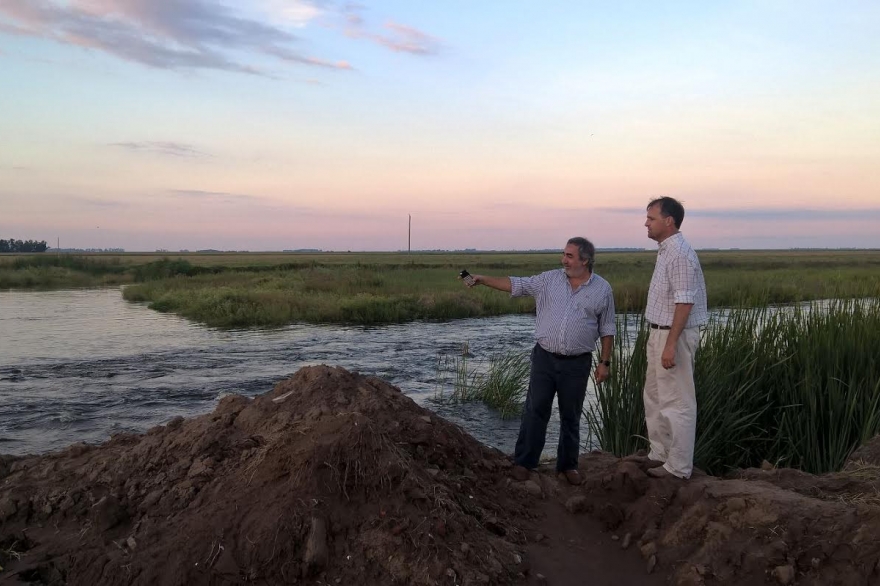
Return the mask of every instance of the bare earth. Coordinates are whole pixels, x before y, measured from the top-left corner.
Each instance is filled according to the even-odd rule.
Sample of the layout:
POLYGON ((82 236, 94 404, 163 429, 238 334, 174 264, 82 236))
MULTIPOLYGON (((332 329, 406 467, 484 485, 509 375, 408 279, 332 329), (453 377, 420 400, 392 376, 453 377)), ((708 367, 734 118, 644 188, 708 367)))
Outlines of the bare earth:
POLYGON ((120 435, 101 446, 74 445, 61 452, 37 457, 0 457, 0 584, 361 584, 468 585, 479 584, 590 585, 715 584, 880 585, 880 443, 876 440, 855 454, 846 472, 818 477, 791 470, 748 470, 726 479, 699 475, 689 481, 648 479, 643 458, 620 459, 605 453, 586 454, 579 464, 586 483, 576 488, 556 478, 550 465, 522 483, 509 479, 509 457, 482 445, 455 426, 419 406, 385 381, 334 368, 309 366, 258 398, 226 397, 213 413, 189 420, 178 419, 140 435, 120 435))

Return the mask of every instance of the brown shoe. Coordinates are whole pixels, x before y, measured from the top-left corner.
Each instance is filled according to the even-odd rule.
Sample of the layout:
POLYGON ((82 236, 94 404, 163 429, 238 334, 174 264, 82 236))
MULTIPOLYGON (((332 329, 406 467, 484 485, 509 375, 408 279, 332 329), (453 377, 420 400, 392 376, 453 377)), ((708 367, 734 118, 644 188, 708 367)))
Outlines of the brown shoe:
POLYGON ((530 475, 530 471, 526 468, 520 465, 514 465, 511 471, 511 475, 515 480, 520 481, 525 481, 529 479, 530 475))
POLYGON ((564 475, 569 484, 576 486, 582 484, 582 478, 578 470, 574 469, 564 471, 564 475))

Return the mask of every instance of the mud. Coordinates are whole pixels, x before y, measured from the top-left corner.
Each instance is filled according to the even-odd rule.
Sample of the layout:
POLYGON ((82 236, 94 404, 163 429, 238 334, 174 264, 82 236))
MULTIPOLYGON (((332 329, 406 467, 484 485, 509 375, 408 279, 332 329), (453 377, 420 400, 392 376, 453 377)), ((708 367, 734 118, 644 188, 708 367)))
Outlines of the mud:
POLYGON ((854 458, 843 473, 817 477, 790 470, 746 470, 726 479, 698 475, 688 481, 648 478, 645 458, 622 459, 601 452, 583 455, 579 466, 586 482, 577 488, 555 477, 551 462, 523 483, 509 479, 510 459, 418 405, 385 381, 336 368, 308 367, 256 399, 227 396, 212 413, 188 420, 177 419, 139 435, 118 435, 102 446, 78 444, 51 455, 0 458, 0 583, 75 584, 464 584, 665 584, 880 584, 880 468, 868 458, 854 458))

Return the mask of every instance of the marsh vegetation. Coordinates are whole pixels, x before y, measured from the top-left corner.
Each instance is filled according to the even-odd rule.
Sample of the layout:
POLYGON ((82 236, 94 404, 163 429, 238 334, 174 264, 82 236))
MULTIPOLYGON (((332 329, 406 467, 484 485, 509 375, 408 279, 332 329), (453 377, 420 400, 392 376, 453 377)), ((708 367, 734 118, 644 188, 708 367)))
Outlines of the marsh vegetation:
MULTIPOLYGON (((696 362, 695 376, 699 409, 695 458, 696 466, 713 475, 721 475, 735 468, 758 467, 765 459, 775 466, 793 467, 816 474, 840 470, 853 450, 880 432, 880 304, 875 300, 838 301, 782 307, 738 308, 717 313, 702 335, 696 362)), ((642 392, 646 370, 646 347, 648 332, 641 315, 621 315, 609 380, 596 386, 594 399, 586 403, 581 438, 591 446, 622 456, 647 448, 642 392)), ((440 388, 452 391, 438 394, 435 400, 453 403, 483 402, 506 417, 520 416, 528 386, 528 353, 507 352, 484 358, 470 356, 466 350, 459 356, 442 356, 438 364, 440 388)))
MULTIPOLYGON (((774 465, 793 467, 817 474, 840 469, 853 449, 880 432, 880 360, 876 351, 880 346, 880 304, 875 300, 844 300, 779 308, 739 308, 719 313, 705 330, 697 356, 695 374, 699 410, 695 459, 696 465, 711 474, 722 474, 733 468, 759 466, 764 459, 774 465)), ((648 331, 641 326, 633 339, 622 336, 617 339, 610 380, 596 388, 596 401, 586 413, 587 421, 602 449, 624 456, 647 446, 641 393, 645 375, 645 347, 648 331)))
MULTIPOLYGON (((214 327, 270 327, 299 322, 364 324, 401 323, 416 320, 440 320, 533 312, 532 299, 513 299, 482 287, 467 291, 457 279, 458 270, 467 267, 471 272, 500 275, 528 275, 560 266, 558 253, 265 253, 209 253, 160 256, 155 254, 33 255, 0 256, 0 288, 62 288, 126 284, 123 295, 130 301, 147 302, 155 310, 174 313, 214 327)), ((704 251, 699 253, 707 281, 710 307, 760 306, 818 299, 871 297, 880 291, 880 251, 704 251)), ((613 284, 618 312, 640 312, 644 305, 655 257, 653 252, 599 252, 595 270, 613 284)))

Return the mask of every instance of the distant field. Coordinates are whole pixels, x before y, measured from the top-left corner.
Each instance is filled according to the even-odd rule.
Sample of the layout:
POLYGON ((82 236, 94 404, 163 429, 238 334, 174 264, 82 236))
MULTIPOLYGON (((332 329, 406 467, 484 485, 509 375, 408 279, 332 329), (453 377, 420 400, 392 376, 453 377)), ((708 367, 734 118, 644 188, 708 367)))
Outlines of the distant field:
MULTIPOLYGON (((557 264, 561 254, 541 252, 477 252, 473 253, 425 252, 406 253, 402 252, 349 252, 291 253, 269 252, 169 253, 91 253, 58 255, 48 252, 40 254, 0 254, 0 268, 30 259, 54 257, 74 257, 111 265, 133 266, 150 263, 166 259, 183 260, 197 266, 256 267, 287 265, 349 265, 438 266, 531 267, 557 264)), ((799 266, 856 266, 867 265, 880 266, 880 250, 749 250, 723 251, 697 251, 703 266, 739 268, 793 268, 799 266)), ((605 265, 653 263, 656 251, 648 250, 637 252, 604 252, 600 250, 597 254, 597 267, 605 265)))
MULTIPOLYGON (((533 311, 534 305, 530 299, 514 299, 482 287, 469 291, 455 278, 459 270, 498 275, 528 275, 560 266, 558 253, 149 253, 58 255, 48 253, 29 255, 0 255, 0 288, 50 289, 128 284, 123 295, 129 300, 149 302, 154 309, 173 312, 206 324, 223 327, 274 326, 300 321, 319 323, 387 323, 426 319, 448 319, 533 311)), ((880 250, 834 251, 699 251, 707 282, 710 306, 759 305, 838 297, 874 297, 880 292, 880 250)), ((643 308, 656 252, 598 252, 595 269, 613 285, 618 310, 639 311, 643 308)))

